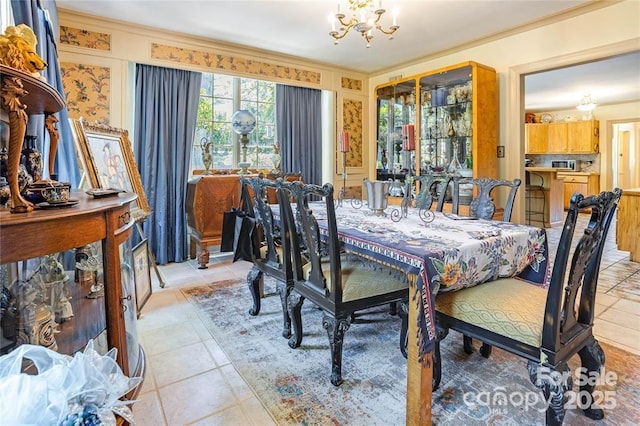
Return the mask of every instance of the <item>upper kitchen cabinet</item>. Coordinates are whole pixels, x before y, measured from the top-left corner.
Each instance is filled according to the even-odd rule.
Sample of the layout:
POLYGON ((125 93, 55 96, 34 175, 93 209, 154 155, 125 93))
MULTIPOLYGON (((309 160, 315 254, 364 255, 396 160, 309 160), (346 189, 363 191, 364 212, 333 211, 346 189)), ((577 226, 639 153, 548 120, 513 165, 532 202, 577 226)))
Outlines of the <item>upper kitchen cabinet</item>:
POLYGON ((376 89, 377 101, 377 166, 379 178, 411 169, 415 174, 415 163, 412 152, 403 150, 403 126, 411 125, 415 126, 417 118, 416 107, 416 91, 417 83, 415 78, 410 78, 382 86, 376 89))
POLYGON ((583 120, 585 121, 548 123, 534 123, 526 124, 526 154, 586 154, 597 153, 599 149, 599 122, 596 120, 583 120))
POLYGON ((580 121, 568 123, 567 135, 569 148, 571 153, 598 153, 599 149, 599 121, 595 120, 583 120, 585 121, 580 121))
POLYGON ((497 82, 495 69, 473 62, 460 64, 435 70, 376 87, 377 108, 378 175, 383 176, 389 172, 405 172, 409 169, 412 173, 424 174, 429 171, 444 172, 455 172, 474 176, 497 177, 497 82))

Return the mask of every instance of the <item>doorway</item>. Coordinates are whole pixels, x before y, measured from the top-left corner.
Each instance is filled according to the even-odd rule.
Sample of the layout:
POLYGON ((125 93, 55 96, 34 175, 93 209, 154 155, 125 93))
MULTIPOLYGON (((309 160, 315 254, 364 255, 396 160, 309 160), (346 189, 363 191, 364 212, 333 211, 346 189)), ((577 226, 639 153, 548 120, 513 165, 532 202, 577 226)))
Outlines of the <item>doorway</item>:
POLYGON ((640 119, 629 121, 611 122, 612 129, 611 134, 612 138, 611 142, 612 154, 613 187, 618 187, 623 189, 636 188, 640 188, 640 119))

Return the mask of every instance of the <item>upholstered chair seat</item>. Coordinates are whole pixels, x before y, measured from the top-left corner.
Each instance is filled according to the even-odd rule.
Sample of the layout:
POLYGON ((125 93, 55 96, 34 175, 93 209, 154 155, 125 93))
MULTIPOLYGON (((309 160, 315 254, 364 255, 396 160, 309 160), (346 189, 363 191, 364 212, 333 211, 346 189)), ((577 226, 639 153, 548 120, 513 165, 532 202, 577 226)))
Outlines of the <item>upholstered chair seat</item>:
POLYGON ((465 322, 531 346, 540 346, 542 341, 542 329, 546 303, 547 293, 546 289, 527 283, 515 278, 505 278, 457 291, 439 294, 436 299, 436 307, 437 311, 465 322))
MULTIPOLYGON (((364 260, 353 255, 343 255, 341 257, 342 287, 342 302, 348 302, 371 297, 381 295, 403 289, 408 289, 408 284, 406 280, 396 278, 394 272, 386 267, 368 265, 364 260)), ((333 285, 330 270, 330 263, 328 258, 322 262, 323 274, 326 278, 327 282, 327 291, 329 294, 333 292, 333 285)), ((309 280, 311 268, 311 263, 307 262, 303 267, 303 272, 305 279, 309 280)))

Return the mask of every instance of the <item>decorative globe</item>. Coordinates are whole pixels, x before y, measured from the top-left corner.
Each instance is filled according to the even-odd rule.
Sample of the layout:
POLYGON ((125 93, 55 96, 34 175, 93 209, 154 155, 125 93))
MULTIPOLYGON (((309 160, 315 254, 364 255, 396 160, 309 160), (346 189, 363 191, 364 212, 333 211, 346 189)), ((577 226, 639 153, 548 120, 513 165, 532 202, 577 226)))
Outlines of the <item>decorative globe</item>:
POLYGON ((254 115, 248 110, 239 110, 235 112, 231 119, 232 125, 233 130, 238 134, 245 135, 251 133, 255 129, 256 125, 256 120, 254 115))

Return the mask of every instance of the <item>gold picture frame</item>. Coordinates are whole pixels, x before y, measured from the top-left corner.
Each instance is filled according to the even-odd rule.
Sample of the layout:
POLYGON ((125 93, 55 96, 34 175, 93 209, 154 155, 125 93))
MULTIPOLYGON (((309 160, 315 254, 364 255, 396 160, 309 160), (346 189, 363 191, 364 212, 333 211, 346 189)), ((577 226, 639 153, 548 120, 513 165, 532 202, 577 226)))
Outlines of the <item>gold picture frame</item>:
POLYGON ((74 133, 74 140, 78 154, 79 160, 91 187, 95 189, 115 189, 138 194, 136 206, 131 212, 136 221, 142 221, 152 213, 146 197, 139 172, 137 168, 131 143, 126 130, 108 126, 104 124, 96 123, 90 124, 81 119, 79 120, 71 120, 74 133))

